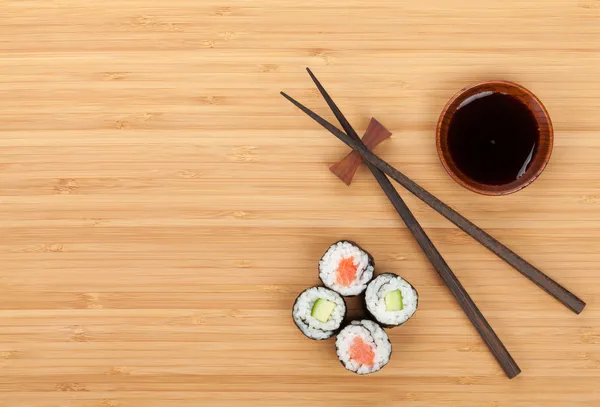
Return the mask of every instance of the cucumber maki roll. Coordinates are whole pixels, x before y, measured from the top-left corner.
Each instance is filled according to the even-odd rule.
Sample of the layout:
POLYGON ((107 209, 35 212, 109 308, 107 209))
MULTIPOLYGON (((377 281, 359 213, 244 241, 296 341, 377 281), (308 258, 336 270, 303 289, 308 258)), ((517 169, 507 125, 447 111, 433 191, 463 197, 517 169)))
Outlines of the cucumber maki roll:
POLYGON ((361 375, 373 373, 380 370, 389 362, 392 350, 392 346, 387 334, 379 325, 372 321, 368 320, 352 321, 352 322, 340 331, 336 338, 336 345, 337 355, 344 367, 354 373, 361 375))
POLYGON ((293 307, 293 318, 295 323, 302 333, 309 338, 315 340, 321 340, 330 338, 339 331, 346 314, 346 305, 344 300, 339 294, 334 291, 324 287, 312 287, 302 292, 297 298, 293 307))
POLYGON ((344 296, 355 296, 360 294, 366 289, 367 285, 373 277, 375 264, 372 256, 355 243, 350 241, 339 241, 330 246, 319 262, 319 276, 324 285, 344 296))
POLYGON ((378 276, 370 282, 367 288, 365 296, 365 305, 368 311, 378 323, 386 327, 393 327, 402 325, 413 316, 417 309, 418 305, 418 294, 415 288, 407 281, 395 274, 390 273, 386 273, 378 276))

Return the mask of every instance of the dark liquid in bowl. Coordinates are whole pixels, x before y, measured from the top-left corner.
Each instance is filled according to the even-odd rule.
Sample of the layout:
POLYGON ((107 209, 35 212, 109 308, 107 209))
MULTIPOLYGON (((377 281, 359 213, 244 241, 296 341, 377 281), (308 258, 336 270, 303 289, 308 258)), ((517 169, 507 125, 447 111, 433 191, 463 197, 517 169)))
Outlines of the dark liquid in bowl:
POLYGON ((504 185, 516 180, 526 171, 535 154, 539 138, 539 129, 535 117, 526 105, 512 96, 500 93, 484 92, 465 100, 462 105, 455 113, 451 120, 448 131, 448 147, 452 159, 460 171, 477 182, 489 185, 504 185))

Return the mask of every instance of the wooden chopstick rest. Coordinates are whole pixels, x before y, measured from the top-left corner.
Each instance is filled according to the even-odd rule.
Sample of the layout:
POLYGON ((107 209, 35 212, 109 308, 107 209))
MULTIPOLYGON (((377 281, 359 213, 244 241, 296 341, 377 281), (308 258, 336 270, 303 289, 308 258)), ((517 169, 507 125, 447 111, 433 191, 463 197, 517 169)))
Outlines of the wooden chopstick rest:
MULTIPOLYGON (((355 174, 360 165, 363 163, 363 158, 357 151, 352 150, 348 155, 338 162, 332 165, 330 169, 335 175, 347 185, 350 185, 355 174)), ((377 145, 388 138, 392 135, 382 124, 372 117, 362 140, 369 150, 373 150, 377 145)))

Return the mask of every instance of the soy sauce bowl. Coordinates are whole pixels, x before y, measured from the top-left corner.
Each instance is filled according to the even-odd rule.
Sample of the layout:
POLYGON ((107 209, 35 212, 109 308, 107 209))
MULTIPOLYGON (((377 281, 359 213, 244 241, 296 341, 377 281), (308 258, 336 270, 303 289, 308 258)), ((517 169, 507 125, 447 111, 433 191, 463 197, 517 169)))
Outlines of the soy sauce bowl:
POLYGON ((436 137, 437 150, 442 164, 450 176, 462 186, 472 191, 486 195, 504 195, 514 193, 528 186, 540 176, 549 161, 553 148, 554 134, 550 116, 540 100, 530 91, 516 83, 504 81, 488 81, 465 88, 459 92, 447 103, 442 112, 437 126, 436 137), (463 171, 456 159, 456 152, 453 154, 449 145, 449 132, 457 111, 478 98, 495 94, 500 94, 508 96, 521 103, 528 109, 537 125, 538 133, 536 145, 527 161, 524 163, 523 172, 519 172, 519 176, 512 180, 502 183, 490 183, 479 180, 463 171))

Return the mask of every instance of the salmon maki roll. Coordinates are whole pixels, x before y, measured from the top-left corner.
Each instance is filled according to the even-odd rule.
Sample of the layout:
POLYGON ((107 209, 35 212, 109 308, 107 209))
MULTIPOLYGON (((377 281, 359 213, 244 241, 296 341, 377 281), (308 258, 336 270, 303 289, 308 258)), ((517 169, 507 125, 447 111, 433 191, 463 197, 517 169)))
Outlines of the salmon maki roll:
POLYGON ((375 322, 368 320, 353 321, 339 332, 336 338, 336 344, 337 356, 345 368, 356 374, 363 375, 376 372, 383 368, 390 360, 392 349, 391 343, 385 331, 375 322))
POLYGON ((366 289, 367 285, 373 278, 375 265, 373 257, 356 243, 344 240, 333 243, 319 261, 319 276, 324 285, 344 296, 355 296, 360 294, 366 289))

